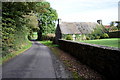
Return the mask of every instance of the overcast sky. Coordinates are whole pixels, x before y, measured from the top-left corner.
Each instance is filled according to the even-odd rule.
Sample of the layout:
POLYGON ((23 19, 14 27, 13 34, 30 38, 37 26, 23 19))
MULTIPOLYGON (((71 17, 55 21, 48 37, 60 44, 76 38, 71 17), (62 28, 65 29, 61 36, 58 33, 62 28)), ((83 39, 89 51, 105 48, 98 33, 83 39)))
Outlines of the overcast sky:
POLYGON ((106 25, 110 23, 112 21, 117 21, 118 19, 118 3, 120 0, 46 0, 51 3, 52 8, 56 9, 59 17, 60 19, 61 17, 62 21, 71 22, 95 22, 99 19, 101 19, 102 20, 104 25, 106 25))

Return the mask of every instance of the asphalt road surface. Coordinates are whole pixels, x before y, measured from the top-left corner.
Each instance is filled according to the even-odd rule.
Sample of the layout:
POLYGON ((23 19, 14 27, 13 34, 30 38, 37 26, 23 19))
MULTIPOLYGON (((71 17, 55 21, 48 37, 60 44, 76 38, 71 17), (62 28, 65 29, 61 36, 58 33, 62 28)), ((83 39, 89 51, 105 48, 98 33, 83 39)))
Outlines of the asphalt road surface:
POLYGON ((65 70, 64 66, 53 54, 48 47, 45 46, 36 41, 33 41, 33 46, 29 49, 26 51, 15 57, 9 61, 2 65, 2 76, 3 80, 5 78, 55 78, 53 79, 58 78, 71 78, 71 74, 67 71, 65 70))

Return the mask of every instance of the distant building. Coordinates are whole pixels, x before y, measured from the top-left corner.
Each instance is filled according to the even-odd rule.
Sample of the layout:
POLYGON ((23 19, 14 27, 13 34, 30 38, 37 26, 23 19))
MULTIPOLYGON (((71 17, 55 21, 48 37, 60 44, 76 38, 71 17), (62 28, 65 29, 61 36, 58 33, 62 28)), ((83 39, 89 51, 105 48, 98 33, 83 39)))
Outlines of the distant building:
POLYGON ((104 25, 106 29, 110 28, 110 25, 104 25))
POLYGON ((58 19, 58 24, 56 30, 56 39, 55 37, 56 41, 60 39, 62 39, 63 35, 66 35, 64 34, 69 35, 69 34, 74 36, 73 37, 74 39, 75 35, 76 34, 80 34, 78 35, 83 34, 90 34, 94 29, 94 27, 95 29, 97 25, 100 25, 94 22, 62 22, 59 20, 58 19))
POLYGON ((120 30, 120 21, 112 21, 111 24, 111 26, 115 26, 119 29, 117 30, 120 30))

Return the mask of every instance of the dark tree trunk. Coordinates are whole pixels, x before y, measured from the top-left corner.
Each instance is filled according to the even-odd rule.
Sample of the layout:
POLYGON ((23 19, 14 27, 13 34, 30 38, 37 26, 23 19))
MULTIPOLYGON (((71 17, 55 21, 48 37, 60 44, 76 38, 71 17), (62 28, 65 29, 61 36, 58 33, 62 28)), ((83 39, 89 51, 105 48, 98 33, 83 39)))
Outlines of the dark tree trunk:
POLYGON ((38 36, 37 39, 39 41, 43 40, 42 39, 42 32, 39 30, 37 33, 38 36))
POLYGON ((42 40, 42 26, 39 24, 41 23, 39 19, 38 22, 38 26, 40 30, 38 30, 37 35, 38 35, 37 40, 40 41, 42 40))

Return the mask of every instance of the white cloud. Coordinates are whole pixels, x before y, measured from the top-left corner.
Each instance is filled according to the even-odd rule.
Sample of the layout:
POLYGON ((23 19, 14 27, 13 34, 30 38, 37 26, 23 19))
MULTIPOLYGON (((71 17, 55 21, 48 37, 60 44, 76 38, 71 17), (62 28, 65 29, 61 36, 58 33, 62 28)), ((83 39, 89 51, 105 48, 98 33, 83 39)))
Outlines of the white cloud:
POLYGON ((76 22, 95 22, 99 19, 102 19, 103 20, 103 24, 108 24, 112 21, 115 21, 119 19, 117 17, 118 13, 114 13, 114 11, 117 11, 117 8, 113 8, 112 10, 110 9, 99 10, 93 11, 90 12, 90 11, 87 13, 79 13, 64 15, 60 15, 60 17, 61 17, 63 21, 76 22))
POLYGON ((46 0, 50 2, 53 8, 57 10, 59 17, 64 21, 71 21, 75 22, 77 21, 92 22, 96 22, 97 19, 102 19, 103 21, 103 23, 107 24, 112 21, 117 20, 118 20, 118 1, 120 0, 46 0))

